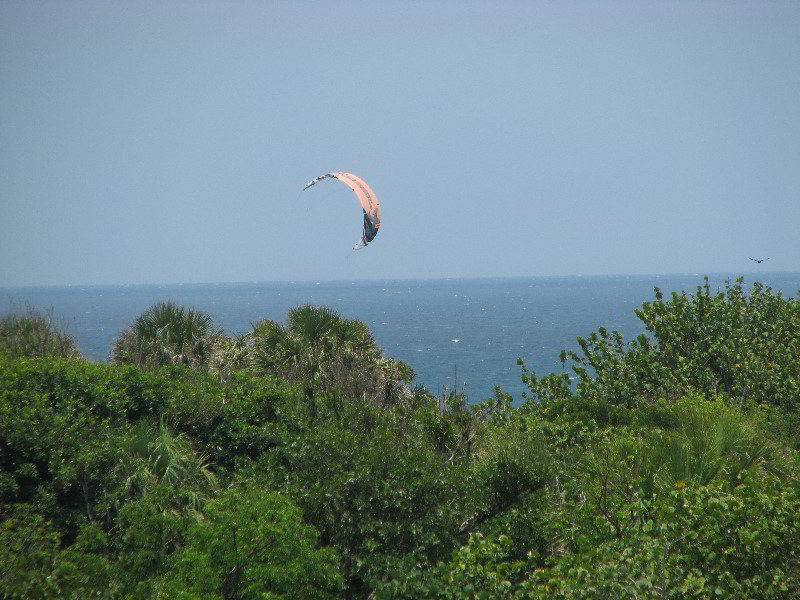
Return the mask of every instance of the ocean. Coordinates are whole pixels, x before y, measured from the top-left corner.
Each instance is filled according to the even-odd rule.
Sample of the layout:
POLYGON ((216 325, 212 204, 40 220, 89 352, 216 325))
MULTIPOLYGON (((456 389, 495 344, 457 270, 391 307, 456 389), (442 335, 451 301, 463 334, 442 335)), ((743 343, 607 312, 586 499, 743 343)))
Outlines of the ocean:
MULTIPOLYGON (((558 356, 562 349, 578 349, 577 336, 585 337, 600 326, 620 331, 629 341, 645 331, 634 310, 653 298, 656 285, 668 296, 672 291, 692 293, 703 283, 703 275, 671 275, 534 277, 530 278, 355 281, 39 287, 0 288, 0 301, 6 302, 5 312, 29 303, 61 320, 87 359, 106 362, 115 337, 151 304, 166 299, 210 313, 217 327, 236 335, 250 330, 250 324, 264 318, 285 322, 288 309, 307 303, 332 307, 343 316, 367 323, 385 355, 408 362, 416 374, 416 381, 435 393, 455 386, 467 394, 470 402, 480 402, 492 396, 497 385, 520 401, 524 389, 517 357, 539 375, 563 371, 558 356)), ((800 288, 800 273, 745 274, 746 288, 757 280, 795 299, 800 288)), ((731 274, 709 275, 712 290, 724 289, 725 281, 737 277, 731 274)))

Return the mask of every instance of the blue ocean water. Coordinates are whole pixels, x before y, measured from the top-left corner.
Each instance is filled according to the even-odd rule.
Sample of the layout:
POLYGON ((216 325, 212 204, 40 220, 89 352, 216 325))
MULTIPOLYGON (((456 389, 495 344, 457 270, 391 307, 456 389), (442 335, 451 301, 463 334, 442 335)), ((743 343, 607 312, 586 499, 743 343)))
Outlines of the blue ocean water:
MULTIPOLYGON (((657 286, 666 293, 685 291, 692 294, 703 281, 702 275, 643 275, 639 276, 584 276, 496 279, 465 279, 158 285, 38 287, 0 288, 0 301, 18 308, 27 302, 41 310, 51 310, 56 318, 62 320, 86 357, 96 361, 107 361, 115 336, 155 301, 170 300, 208 312, 217 326, 232 334, 250 331, 250 324, 265 317, 284 322, 288 309, 307 303, 332 307, 347 318, 356 318, 368 324, 385 355, 408 362, 416 373, 418 382, 436 394, 444 385, 465 391, 472 403, 489 398, 497 385, 519 400, 524 389, 516 361, 519 356, 539 375, 563 369, 558 357, 561 349, 577 349, 576 336, 586 336, 601 326, 622 332, 628 340, 645 331, 633 310, 654 297, 653 288, 657 286)), ((745 287, 757 281, 783 292, 785 297, 796 297, 800 286, 800 273, 745 274, 745 287)), ((731 274, 709 275, 712 290, 724 289, 726 279, 736 278, 731 274)))

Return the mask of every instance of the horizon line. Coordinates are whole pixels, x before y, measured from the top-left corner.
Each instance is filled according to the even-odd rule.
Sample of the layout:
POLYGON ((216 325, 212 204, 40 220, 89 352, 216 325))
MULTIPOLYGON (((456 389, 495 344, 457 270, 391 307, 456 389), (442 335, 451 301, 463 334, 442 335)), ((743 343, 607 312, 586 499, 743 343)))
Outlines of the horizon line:
POLYGON ((599 274, 585 273, 562 274, 487 276, 446 276, 339 279, 316 278, 304 279, 248 280, 208 281, 114 283, 45 283, 0 285, 0 289, 60 288, 83 287, 132 287, 246 285, 283 284, 315 284, 420 281, 457 281, 539 279, 592 278, 651 277, 662 277, 681 276, 704 277, 718 276, 741 277, 757 275, 800 275, 800 271, 713 271, 704 273, 683 271, 666 272, 612 273, 599 274))

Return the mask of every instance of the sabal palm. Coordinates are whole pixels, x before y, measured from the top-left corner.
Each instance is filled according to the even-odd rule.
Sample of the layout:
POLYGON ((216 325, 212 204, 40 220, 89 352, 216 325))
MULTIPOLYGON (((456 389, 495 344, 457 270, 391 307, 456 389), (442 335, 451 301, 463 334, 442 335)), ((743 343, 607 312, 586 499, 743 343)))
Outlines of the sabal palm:
POLYGON ((211 317, 205 312, 181 306, 171 302, 159 302, 150 307, 136 319, 134 323, 119 336, 114 345, 112 352, 113 362, 146 365, 184 364, 194 367, 207 365, 211 353, 212 343, 216 334, 211 317))
POLYGON ((341 383, 343 378, 376 367, 380 359, 380 353, 367 326, 358 321, 345 319, 330 308, 306 305, 289 310, 286 327, 268 319, 255 324, 252 334, 254 340, 253 367, 259 372, 276 374, 292 379, 300 379, 313 382, 314 386, 327 391, 341 383))
POLYGON ((680 430, 661 436, 652 446, 652 457, 656 479, 660 485, 670 488, 679 482, 696 482, 704 486, 715 480, 726 481, 734 487, 745 471, 751 471, 755 474, 786 472, 787 459, 754 424, 725 410, 721 410, 716 414, 710 411, 685 412, 682 416, 680 430))
POLYGON ((302 361, 302 353, 286 328, 279 323, 271 320, 262 320, 253 325, 253 330, 250 335, 252 342, 252 355, 251 366, 258 372, 264 374, 274 374, 293 379, 298 375, 302 361))
POLYGON ((130 496, 139 497, 147 496, 157 485, 165 485, 175 489, 182 488, 187 502, 185 509, 199 510, 204 500, 216 484, 216 479, 209 466, 206 455, 196 453, 185 435, 176 433, 163 419, 156 425, 142 420, 134 426, 123 440, 123 460, 121 466, 125 475, 125 489, 130 496))
POLYGON ((774 474, 787 481, 796 470, 794 458, 780 449, 762 430, 757 420, 725 406, 719 401, 709 402, 699 397, 686 397, 672 407, 673 425, 665 428, 619 430, 609 439, 600 443, 590 452, 582 452, 577 461, 565 463, 565 471, 574 473, 575 493, 588 500, 587 505, 598 507, 605 518, 615 529, 618 537, 629 526, 641 518, 642 514, 632 508, 638 499, 646 499, 689 486, 724 486, 734 490, 746 475, 757 480, 774 474))

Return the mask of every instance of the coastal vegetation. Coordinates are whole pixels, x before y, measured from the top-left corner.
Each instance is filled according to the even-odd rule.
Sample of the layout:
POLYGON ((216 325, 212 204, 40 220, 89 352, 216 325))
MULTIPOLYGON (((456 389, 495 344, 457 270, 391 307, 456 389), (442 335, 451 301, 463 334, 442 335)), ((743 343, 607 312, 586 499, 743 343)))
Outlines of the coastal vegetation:
POLYGON ((519 362, 527 393, 516 401, 501 389, 480 403, 455 392, 439 397, 414 384, 412 367, 384 356, 367 326, 323 307, 303 306, 291 310, 285 324, 264 320, 240 337, 218 331, 207 313, 170 304, 154 304, 117 338, 109 365, 81 359, 66 333, 54 331, 48 317, 32 311, 0 321, 0 598, 645 598, 799 598, 800 592, 800 309, 797 302, 756 283, 747 291, 738 280, 713 294, 707 282, 692 294, 660 292, 636 311, 648 333, 629 342, 603 327, 578 340, 580 352, 562 352, 563 372, 538 375, 519 362))
POLYGON ((23 307, 12 306, 8 313, 0 318, 0 355, 7 358, 56 356, 68 358, 75 358, 80 357, 80 353, 76 345, 67 332, 66 325, 55 320, 52 311, 42 313, 29 304, 23 307))
POLYGON ((172 302, 158 302, 146 310, 127 328, 120 334, 114 344, 111 355, 113 362, 119 364, 131 364, 141 366, 185 365, 196 368, 207 366, 211 355, 214 340, 216 335, 211 317, 205 312, 180 306, 172 302))

